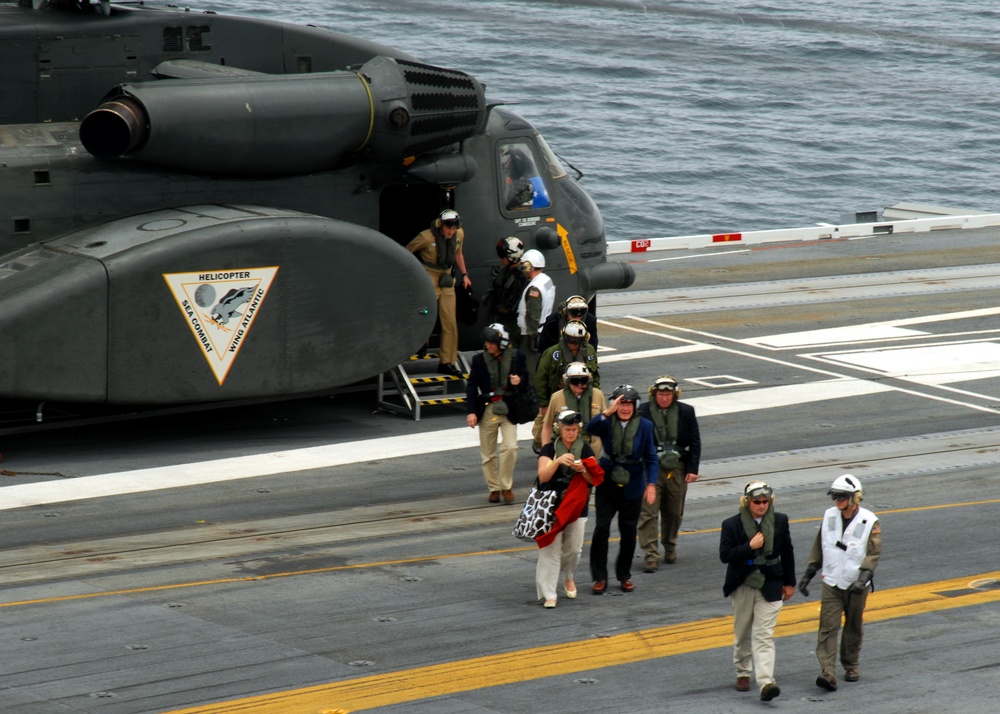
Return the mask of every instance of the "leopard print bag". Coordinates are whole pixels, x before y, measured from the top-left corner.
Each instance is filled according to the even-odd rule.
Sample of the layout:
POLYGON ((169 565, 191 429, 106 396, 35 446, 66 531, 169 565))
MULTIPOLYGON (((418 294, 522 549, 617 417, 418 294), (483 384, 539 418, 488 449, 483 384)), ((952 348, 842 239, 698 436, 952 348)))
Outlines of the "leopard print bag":
POLYGON ((526 500, 523 508, 515 524, 512 535, 519 539, 527 541, 534 541, 535 537, 552 529, 555 519, 555 511, 559 501, 559 492, 555 490, 541 490, 537 486, 532 488, 526 500))

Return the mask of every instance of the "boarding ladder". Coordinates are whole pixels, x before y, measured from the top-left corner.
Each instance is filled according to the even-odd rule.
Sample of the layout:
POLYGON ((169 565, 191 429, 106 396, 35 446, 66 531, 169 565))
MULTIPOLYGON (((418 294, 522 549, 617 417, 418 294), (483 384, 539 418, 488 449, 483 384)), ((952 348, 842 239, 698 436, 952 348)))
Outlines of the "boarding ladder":
MULTIPOLYGON (((414 355, 392 369, 378 375, 377 394, 378 406, 386 411, 409 415, 416 421, 420 420, 422 407, 452 404, 466 404, 466 378, 435 373, 439 363, 438 353, 428 352, 422 355, 414 355)), ((471 367, 463 354, 458 352, 457 364, 467 378, 471 367)))

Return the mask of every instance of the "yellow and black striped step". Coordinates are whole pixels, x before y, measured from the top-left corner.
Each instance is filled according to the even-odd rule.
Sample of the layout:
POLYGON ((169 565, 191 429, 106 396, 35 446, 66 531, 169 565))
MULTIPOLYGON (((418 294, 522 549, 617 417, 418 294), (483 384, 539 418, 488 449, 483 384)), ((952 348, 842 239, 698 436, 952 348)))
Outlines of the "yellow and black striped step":
POLYGON ((464 378, 450 375, 434 375, 436 376, 422 377, 415 377, 409 378, 410 383, 415 384, 425 384, 440 383, 454 381, 459 381, 464 378))

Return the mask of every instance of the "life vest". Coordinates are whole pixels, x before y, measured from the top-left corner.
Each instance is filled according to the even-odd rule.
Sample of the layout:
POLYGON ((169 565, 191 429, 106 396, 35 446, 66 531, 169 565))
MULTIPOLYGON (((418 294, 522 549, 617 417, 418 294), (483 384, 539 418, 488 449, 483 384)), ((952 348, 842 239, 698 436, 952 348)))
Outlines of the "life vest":
POLYGON ((528 333, 526 321, 527 310, 526 301, 528 294, 532 287, 536 287, 541 295, 542 306, 537 331, 539 332, 546 319, 552 312, 555 302, 556 288, 550 277, 544 273, 540 273, 529 282, 521 296, 518 307, 517 323, 523 335, 528 333))
POLYGON ((433 227, 423 232, 434 238, 435 252, 436 260, 433 262, 426 260, 423 255, 419 254, 417 256, 420 261, 426 266, 432 269, 450 271, 454 265, 455 261, 455 256, 462 237, 458 233, 464 229, 458 229, 452 239, 446 239, 438 229, 433 227))
POLYGON ((854 517, 842 532, 843 520, 840 510, 835 506, 828 509, 824 515, 821 533, 821 541, 823 558, 822 577, 823 581, 830 586, 845 589, 857 580, 862 563, 867 555, 868 541, 877 519, 874 513, 860 506, 854 517))
POLYGON ((519 264, 512 266, 501 266, 496 275, 490 291, 483 299, 484 304, 488 302, 491 307, 491 314, 504 317, 516 315, 519 302, 526 286, 527 280, 519 264))

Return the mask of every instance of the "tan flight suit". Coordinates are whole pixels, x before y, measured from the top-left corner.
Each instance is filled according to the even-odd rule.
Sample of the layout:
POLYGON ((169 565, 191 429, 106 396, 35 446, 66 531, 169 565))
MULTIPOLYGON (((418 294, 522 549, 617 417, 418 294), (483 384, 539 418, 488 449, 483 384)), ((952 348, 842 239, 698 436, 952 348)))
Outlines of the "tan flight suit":
MULTIPOLYGON (((554 434, 554 422, 560 411, 566 407, 566 396, 564 388, 552 393, 544 419, 544 424, 548 425, 550 432, 554 434)), ((602 412, 607 408, 606 398, 600 388, 594 387, 592 394, 592 401, 589 413, 583 413, 581 427, 585 426, 593 417, 602 412)), ((600 438, 590 435, 583 431, 585 440, 592 448, 596 457, 600 458, 602 451, 602 444, 600 438)))
MULTIPOLYGON (((419 257, 436 292, 441 330, 440 364, 455 364, 458 353, 458 333, 456 311, 456 298, 454 286, 445 288, 440 286, 439 281, 442 274, 448 272, 452 269, 438 269, 430 266, 437 263, 437 251, 435 229, 431 228, 423 231, 405 246, 407 250, 419 257)), ((464 229, 458 228, 453 239, 456 240, 456 256, 461 252, 464 236, 464 229)), ((461 281, 461 276, 456 276, 456 282, 461 281)))

